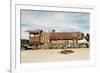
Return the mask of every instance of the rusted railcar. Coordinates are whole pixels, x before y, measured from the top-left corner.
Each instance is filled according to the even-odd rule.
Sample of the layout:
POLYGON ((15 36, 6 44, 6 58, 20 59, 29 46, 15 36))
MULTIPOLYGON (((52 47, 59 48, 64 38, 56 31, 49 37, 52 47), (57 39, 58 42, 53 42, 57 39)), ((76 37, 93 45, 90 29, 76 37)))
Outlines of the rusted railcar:
MULTIPOLYGON (((27 30, 26 32, 30 33, 29 34, 29 45, 34 45, 32 46, 44 48, 47 47, 45 48, 49 48, 55 46, 55 45, 53 45, 52 41, 57 41, 55 42, 60 41, 65 41, 66 42, 67 40, 67 43, 64 43, 66 47, 67 44, 67 46, 71 44, 68 42, 69 40, 73 41, 73 42, 71 46, 73 47, 72 45, 74 45, 74 46, 77 45, 78 45, 78 40, 81 40, 85 38, 84 33, 78 32, 43 32, 43 30, 38 29, 36 30, 27 30), (44 46, 44 47, 40 47, 43 46, 44 46)), ((56 45, 58 46, 56 46, 57 48, 60 47, 58 43, 56 45)))
POLYGON ((29 34, 29 42, 34 43, 39 42, 37 43, 45 42, 49 42, 55 40, 82 40, 84 38, 84 34, 80 32, 44 32, 41 30, 27 30, 27 31, 29 34))

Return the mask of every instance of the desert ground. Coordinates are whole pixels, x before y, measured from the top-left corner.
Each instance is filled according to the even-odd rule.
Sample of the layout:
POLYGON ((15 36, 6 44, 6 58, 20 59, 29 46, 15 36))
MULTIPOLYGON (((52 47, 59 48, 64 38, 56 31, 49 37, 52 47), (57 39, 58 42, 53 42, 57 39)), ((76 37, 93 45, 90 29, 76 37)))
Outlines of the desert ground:
MULTIPOLYGON (((75 51, 74 52, 74 53, 65 54, 61 54, 60 52, 65 49, 45 49, 31 50, 21 50, 21 63, 26 63, 39 62, 43 62, 58 61, 68 61, 83 60, 88 60, 89 58, 89 48, 74 48, 76 49, 69 49, 71 50, 75 51)), ((68 49, 65 50, 68 50, 70 50, 68 49)))

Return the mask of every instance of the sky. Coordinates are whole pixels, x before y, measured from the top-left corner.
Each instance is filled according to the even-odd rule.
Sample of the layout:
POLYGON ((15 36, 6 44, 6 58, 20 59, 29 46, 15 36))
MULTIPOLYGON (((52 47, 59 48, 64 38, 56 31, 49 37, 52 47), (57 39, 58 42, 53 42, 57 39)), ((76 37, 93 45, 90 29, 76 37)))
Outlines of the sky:
POLYGON ((55 29, 57 33, 58 32, 78 32, 89 33, 90 17, 89 13, 79 12, 64 12, 58 11, 60 12, 56 11, 58 12, 54 11, 42 11, 36 10, 38 11, 34 10, 21 10, 21 39, 28 39, 29 37, 29 36, 28 32, 24 32, 27 30, 41 29, 46 32, 51 31, 53 29, 55 29))

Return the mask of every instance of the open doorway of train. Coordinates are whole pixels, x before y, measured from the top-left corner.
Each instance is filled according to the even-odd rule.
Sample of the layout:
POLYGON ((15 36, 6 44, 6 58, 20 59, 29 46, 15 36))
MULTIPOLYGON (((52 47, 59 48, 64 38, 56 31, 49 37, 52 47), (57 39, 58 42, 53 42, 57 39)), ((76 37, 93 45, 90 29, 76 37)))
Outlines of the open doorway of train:
POLYGON ((41 62, 54 61, 62 61, 81 60, 85 60, 89 59, 90 49, 90 41, 89 24, 89 13, 77 12, 67 12, 59 11, 57 12, 53 11, 49 11, 31 10, 21 10, 21 45, 20 49, 21 51, 21 63, 41 62))

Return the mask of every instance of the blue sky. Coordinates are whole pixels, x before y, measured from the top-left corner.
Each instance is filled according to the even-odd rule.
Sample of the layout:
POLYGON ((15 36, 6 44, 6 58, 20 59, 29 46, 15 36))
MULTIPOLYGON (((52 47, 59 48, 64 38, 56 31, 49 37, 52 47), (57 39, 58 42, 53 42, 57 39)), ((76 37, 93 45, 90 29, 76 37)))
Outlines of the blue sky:
POLYGON ((89 15, 90 17, 89 13, 75 12, 61 12, 47 11, 43 11, 27 10, 21 10, 21 38, 24 39, 28 39, 28 33, 24 31, 26 30, 31 29, 33 30, 34 29, 41 29, 45 31, 46 32, 47 32, 52 29, 55 29, 57 33, 58 32, 75 32, 79 31, 85 33, 89 33, 89 24, 90 26, 89 22, 90 18, 89 15))

